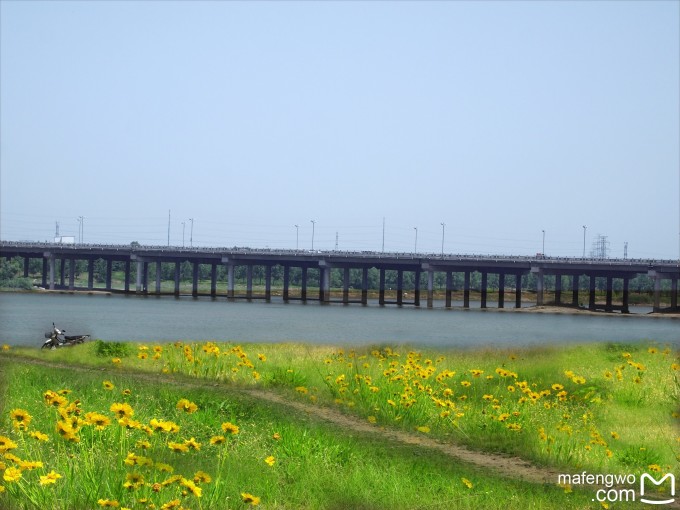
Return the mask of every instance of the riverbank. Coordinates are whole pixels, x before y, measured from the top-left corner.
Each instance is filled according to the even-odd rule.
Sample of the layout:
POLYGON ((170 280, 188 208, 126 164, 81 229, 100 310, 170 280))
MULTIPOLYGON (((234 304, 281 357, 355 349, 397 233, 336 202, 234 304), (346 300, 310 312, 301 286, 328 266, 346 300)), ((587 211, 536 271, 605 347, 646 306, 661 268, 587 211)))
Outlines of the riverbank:
MULTIPOLYGON (((142 466, 128 463, 131 453, 175 467, 176 472, 189 480, 198 469, 208 474, 212 481, 195 482, 204 492, 202 502, 231 501, 240 506, 240 492, 256 495, 267 508, 417 508, 455 500, 458 508, 589 508, 597 487, 557 487, 558 473, 670 473, 678 471, 676 377, 680 364, 677 351, 656 342, 500 349, 409 349, 396 346, 366 347, 176 342, 172 344, 108 344, 105 350, 95 343, 53 351, 11 348, 0 352, 6 405, 0 420, 0 433, 22 445, 11 453, 43 463, 58 474, 75 467, 79 480, 100 480, 96 488, 81 484, 55 485, 55 492, 68 509, 92 496, 127 503, 130 497, 147 497, 159 507, 169 501, 173 485, 154 493, 152 485, 164 481, 142 466), (138 424, 170 419, 180 429, 172 435, 158 431, 149 436, 133 427, 122 436, 114 419, 97 433, 92 425, 81 425, 74 442, 55 433, 54 414, 36 395, 65 388, 64 405, 77 398, 85 418, 91 411, 107 417, 115 405, 129 404, 138 424), (33 418, 31 429, 53 436, 45 446, 12 428, 7 412, 21 406, 33 418), (136 489, 99 489, 120 487, 133 471, 142 474, 145 482, 136 489), (66 445, 76 462, 72 463, 50 444, 66 445), (211 437, 225 436, 225 447, 211 445, 211 437), (224 434, 219 425, 227 421, 236 433, 224 434), (332 472, 333 484, 322 477, 332 472)), ((10 482, 4 497, 15 504, 23 496, 10 482)), ((187 509, 199 502, 192 493, 178 496, 187 509)), ((60 508, 47 499, 41 507, 60 508)), ((25 472, 26 484, 35 477, 31 473, 25 472)), ((34 491, 51 498, 52 491, 34 491)))

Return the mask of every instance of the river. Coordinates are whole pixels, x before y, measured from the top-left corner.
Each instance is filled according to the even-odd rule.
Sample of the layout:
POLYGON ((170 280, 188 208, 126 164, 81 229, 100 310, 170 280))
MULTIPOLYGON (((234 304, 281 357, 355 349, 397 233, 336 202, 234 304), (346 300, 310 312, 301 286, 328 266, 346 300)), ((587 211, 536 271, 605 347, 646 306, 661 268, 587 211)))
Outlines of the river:
POLYGON ((40 347, 43 341, 43 333, 50 330, 52 321, 71 334, 90 333, 93 338, 121 341, 168 342, 178 340, 209 340, 247 342, 302 342, 349 345, 383 343, 437 346, 520 345, 613 341, 622 342, 651 339, 666 343, 680 344, 680 319, 638 316, 623 316, 619 314, 553 314, 473 309, 416 308, 409 306, 347 305, 292 302, 287 304, 275 299, 271 303, 207 298, 41 293, 0 293, 0 344, 40 347))

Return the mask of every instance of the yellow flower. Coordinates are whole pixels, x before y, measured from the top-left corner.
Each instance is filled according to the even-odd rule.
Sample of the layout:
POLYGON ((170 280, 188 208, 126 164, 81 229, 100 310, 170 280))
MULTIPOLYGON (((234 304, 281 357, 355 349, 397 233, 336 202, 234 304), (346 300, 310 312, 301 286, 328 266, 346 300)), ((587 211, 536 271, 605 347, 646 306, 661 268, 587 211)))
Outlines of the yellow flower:
POLYGON ((0 453, 2 453, 9 450, 17 448, 17 444, 14 442, 9 438, 4 436, 0 436, 0 453))
POLYGON ((97 430, 104 430, 106 426, 110 425, 111 422, 109 418, 99 413, 95 412, 88 412, 85 416, 85 423, 96 426, 97 430))
POLYGON ((56 482, 57 479, 61 478, 61 475, 56 473, 53 469, 51 472, 46 475, 42 476, 40 476, 40 485, 45 485, 57 483, 56 482))
POLYGON ((420 426, 415 429, 418 431, 424 433, 428 433, 430 432, 430 428, 426 426, 420 426))
POLYGON ((181 453, 186 452, 189 450, 189 446, 186 444, 174 442, 168 442, 168 447, 175 452, 181 453))
POLYGON ((648 466, 648 468, 650 471, 659 472, 661 471, 661 467, 657 464, 652 464, 648 466))
POLYGON ((13 421, 13 425, 15 429, 22 430, 27 430, 28 427, 33 417, 24 409, 17 408, 10 412, 10 417, 13 421))
POLYGON ((211 437, 210 442, 211 445, 215 445, 222 444, 224 443, 226 439, 224 436, 218 435, 219 436, 215 436, 211 437))
POLYGON ((266 461, 264 462, 270 466, 270 467, 274 465, 275 463, 275 459, 273 456, 269 456, 263 461, 266 461))
POLYGON ((10 350, 10 345, 4 344, 3 343, 2 349, 3 351, 7 351, 10 350))
POLYGON ((198 443, 193 437, 188 440, 185 440, 185 445, 192 449, 196 450, 196 451, 200 450, 201 444, 202 443, 198 443))
POLYGON ((168 464, 157 462, 156 462, 155 466, 158 470, 163 472, 172 473, 174 469, 173 467, 168 464))
POLYGON ((182 410, 189 414, 190 414, 198 410, 198 406, 194 403, 188 400, 189 399, 182 398, 184 399, 181 399, 177 402, 176 407, 178 410, 182 410))
POLYGON ((21 470, 17 468, 13 467, 8 467, 4 472, 3 479, 8 482, 15 482, 21 479, 22 475, 21 470))
POLYGON ((151 444, 149 441, 143 440, 138 440, 136 443, 136 447, 140 449, 147 449, 151 448, 151 444))
POLYGON ((243 503, 248 504, 250 504, 254 506, 258 505, 260 502, 260 498, 251 494, 247 493, 241 493, 243 503))
POLYGON ((113 364, 117 365, 121 363, 121 359, 119 358, 112 358, 112 360, 111 360, 113 364))
POLYGON ((118 418, 130 418, 134 415, 134 411, 130 405, 126 403, 113 403, 110 407, 110 411, 114 413, 118 418))
POLYGON ((473 487, 473 483, 469 480, 466 478, 461 478, 462 482, 468 489, 472 489, 473 487))
POLYGON ((367 421, 370 423, 375 424, 377 422, 377 418, 374 416, 368 416, 367 421))
POLYGON ((239 427, 229 422, 226 422, 221 425, 222 430, 226 433, 230 433, 234 435, 238 434, 240 430, 239 427))
POLYGON ((181 506, 181 500, 177 499, 175 499, 161 506, 161 510, 171 510, 177 508, 181 506))
POLYGON ((618 433, 614 431, 611 432, 611 437, 616 440, 620 437, 618 433))
POLYGON ((114 384, 110 381, 107 380, 102 382, 104 389, 108 390, 112 390, 115 388, 114 384))
POLYGON ((306 387, 302 386, 299 386, 295 388, 295 391, 302 394, 306 394, 308 393, 308 389, 306 387))
POLYGON ((47 442, 50 438, 45 434, 38 431, 33 431, 29 433, 30 436, 38 440, 38 441, 47 442))
POLYGON ((118 507, 120 506, 118 501, 117 500, 99 499, 98 504, 103 507, 118 507))
POLYGON ((194 476, 193 481, 196 483, 209 483, 213 480, 212 479, 208 474, 202 471, 197 471, 194 476))
POLYGON ((471 383, 469 381, 465 380, 463 381, 461 381, 461 385, 465 387, 467 387, 471 386, 471 383))
POLYGON ((181 486, 186 487, 193 495, 197 497, 201 497, 202 495, 202 490, 200 487, 196 486, 194 482, 192 480, 188 480, 183 478, 180 482, 181 486))
POLYGON ((258 358, 259 360, 264 362, 265 360, 266 362, 266 356, 263 354, 258 354, 258 358))

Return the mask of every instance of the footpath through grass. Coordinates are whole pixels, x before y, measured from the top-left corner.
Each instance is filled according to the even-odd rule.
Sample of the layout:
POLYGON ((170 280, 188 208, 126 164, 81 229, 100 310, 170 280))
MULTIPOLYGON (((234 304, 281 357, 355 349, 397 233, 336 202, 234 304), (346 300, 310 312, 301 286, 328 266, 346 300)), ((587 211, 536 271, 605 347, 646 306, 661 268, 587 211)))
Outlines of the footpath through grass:
POLYGON ((384 346, 355 350, 303 345, 239 345, 208 342, 147 345, 94 342, 77 348, 47 352, 12 348, 3 355, 4 405, 0 419, 0 451, 5 440, 6 469, 15 468, 22 476, 5 482, 0 506, 10 508, 92 508, 114 500, 127 508, 236 508, 259 501, 266 508, 599 508, 590 492, 513 481, 474 469, 430 450, 370 439, 248 398, 228 388, 252 387, 276 392, 313 406, 328 405, 359 417, 376 427, 399 428, 420 435, 494 452, 506 452, 567 473, 678 473, 679 457, 678 411, 680 359, 668 346, 646 343, 624 345, 606 344, 509 351, 499 350, 418 351, 384 346), (77 373, 11 362, 13 354, 104 368, 104 372, 77 373), (157 373, 160 379, 179 375, 220 383, 212 389, 140 382, 137 372, 157 373), (44 465, 32 471, 19 462, 41 461, 44 465), (39 484, 52 471, 61 478, 39 484), (21 413, 32 417, 24 428, 21 413), (157 468, 172 465, 172 473, 157 468))

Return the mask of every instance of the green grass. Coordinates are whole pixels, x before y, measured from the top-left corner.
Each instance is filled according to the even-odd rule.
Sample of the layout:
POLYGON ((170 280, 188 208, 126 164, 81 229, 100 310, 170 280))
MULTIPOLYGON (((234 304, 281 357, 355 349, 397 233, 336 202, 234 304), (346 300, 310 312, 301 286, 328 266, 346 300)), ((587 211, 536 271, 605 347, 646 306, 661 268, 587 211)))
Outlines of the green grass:
POLYGON ((206 509, 245 508, 241 493, 249 493, 259 497, 263 508, 383 509, 452 508, 591 508, 593 494, 577 491, 567 494, 561 488, 514 481, 483 472, 427 449, 357 434, 274 405, 265 405, 223 385, 198 387, 179 377, 161 376, 158 381, 127 372, 78 371, 39 366, 2 357, 0 364, 1 383, 0 436, 15 442, 17 447, 6 451, 16 457, 2 459, 5 472, 22 461, 41 461, 42 467, 24 470, 19 481, 0 481, 5 490, 0 495, 0 507, 8 510, 29 508, 74 509, 99 508, 98 500, 113 500, 128 508, 160 508, 177 499, 183 508, 206 509), (71 439, 58 435, 55 423, 64 420, 56 407, 45 404, 45 391, 70 390, 64 397, 74 410, 68 419, 81 420, 94 410, 112 421, 102 431, 83 423, 71 439), (180 431, 147 433, 140 428, 125 428, 117 424, 110 407, 115 403, 127 403, 134 411, 133 419, 148 426, 152 419, 173 421, 180 431), (211 482, 196 484, 201 490, 200 497, 178 482, 157 486, 172 475, 156 469, 163 464, 171 465, 174 473, 191 481, 199 470, 209 474, 211 482), (25 410, 32 418, 26 431, 14 427, 10 414, 15 409, 25 410), (177 454, 168 448, 169 441, 182 443, 192 438, 201 444, 200 449, 177 454), (128 465, 129 453, 151 458, 154 466, 128 465), (190 414, 175 407, 181 398, 195 403, 198 409, 190 414), (39 479, 53 471, 61 476, 52 484, 40 486, 39 479), (123 485, 130 476, 143 477, 143 482, 129 490, 123 485), (239 426, 238 434, 223 433, 221 424, 227 422, 239 426), (224 445, 210 445, 211 436, 226 435, 224 445), (48 442, 38 441, 29 435, 37 430, 47 435, 48 442), (273 467, 264 462, 269 455, 275 458, 273 467), (114 387, 105 390, 104 381, 109 381, 114 387), (143 450, 140 441, 149 442, 143 450))

